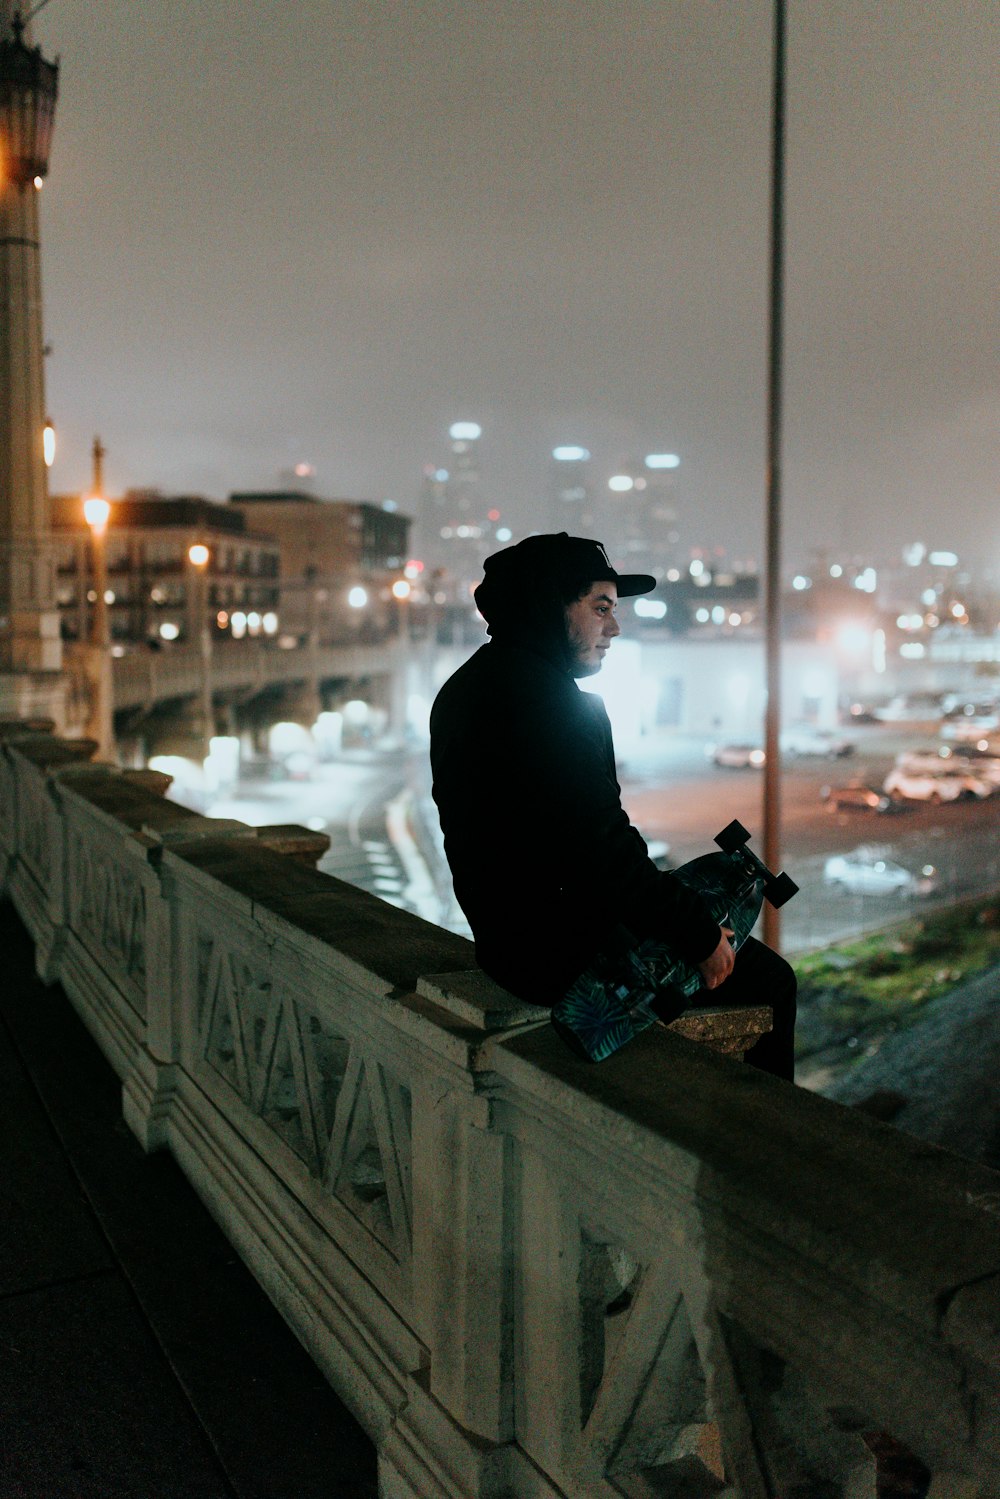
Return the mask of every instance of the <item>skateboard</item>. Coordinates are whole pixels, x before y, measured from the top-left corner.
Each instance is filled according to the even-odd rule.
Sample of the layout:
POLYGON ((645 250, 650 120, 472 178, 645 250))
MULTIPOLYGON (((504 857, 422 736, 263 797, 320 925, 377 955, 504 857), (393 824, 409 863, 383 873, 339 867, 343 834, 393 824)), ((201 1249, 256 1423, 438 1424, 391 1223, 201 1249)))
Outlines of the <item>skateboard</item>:
MULTIPOLYGON (((572 1050, 592 1061, 603 1061, 656 1021, 681 1013, 704 983, 698 966, 679 957, 671 958, 667 946, 654 938, 607 957, 601 955, 572 985, 552 1011, 552 1024, 572 1050)), ((719 848, 671 871, 677 880, 701 894, 718 924, 733 931, 732 944, 737 951, 752 931, 765 899, 776 909, 786 903, 799 889, 786 873, 772 874, 748 845, 750 833, 735 819, 714 838, 719 848)))

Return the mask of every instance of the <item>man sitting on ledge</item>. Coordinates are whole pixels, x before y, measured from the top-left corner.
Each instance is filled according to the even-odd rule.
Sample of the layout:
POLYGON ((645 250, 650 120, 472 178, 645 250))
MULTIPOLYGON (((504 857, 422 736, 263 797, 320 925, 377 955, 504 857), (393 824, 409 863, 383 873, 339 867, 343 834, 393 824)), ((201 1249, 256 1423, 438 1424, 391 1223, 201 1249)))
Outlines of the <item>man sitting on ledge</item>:
MULTIPOLYGON (((734 1007, 770 1004, 775 1025, 747 1051, 747 1062, 791 1081, 796 984, 792 969, 778 954, 750 937, 736 954, 700 895, 657 867, 621 805, 610 724, 601 699, 578 688, 575 679, 596 674, 620 626, 615 615, 617 599, 649 592, 656 584, 652 575, 618 575, 597 541, 560 535, 536 535, 489 557, 474 597, 492 638, 443 685, 430 714, 433 785, 456 895, 473 931, 478 964, 498 983, 527 1002, 551 1008, 589 967, 650 938, 697 966, 712 997, 734 1007)), ((664 991, 661 1018, 669 1022, 678 1012, 675 991, 664 991)))

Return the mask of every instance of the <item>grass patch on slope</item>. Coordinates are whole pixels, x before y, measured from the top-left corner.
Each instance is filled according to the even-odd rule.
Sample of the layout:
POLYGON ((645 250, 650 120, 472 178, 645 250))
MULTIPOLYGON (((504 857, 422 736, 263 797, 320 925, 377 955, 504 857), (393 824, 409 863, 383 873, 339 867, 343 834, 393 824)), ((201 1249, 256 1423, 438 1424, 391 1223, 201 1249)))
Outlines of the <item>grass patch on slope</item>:
POLYGON ((793 963, 799 982, 799 1024, 797 1028, 797 1054, 806 1058, 833 1046, 857 1046, 869 1036, 905 1028, 916 1021, 926 1006, 963 982, 1000 963, 1000 896, 992 896, 916 917, 887 932, 872 934, 799 958, 793 963))

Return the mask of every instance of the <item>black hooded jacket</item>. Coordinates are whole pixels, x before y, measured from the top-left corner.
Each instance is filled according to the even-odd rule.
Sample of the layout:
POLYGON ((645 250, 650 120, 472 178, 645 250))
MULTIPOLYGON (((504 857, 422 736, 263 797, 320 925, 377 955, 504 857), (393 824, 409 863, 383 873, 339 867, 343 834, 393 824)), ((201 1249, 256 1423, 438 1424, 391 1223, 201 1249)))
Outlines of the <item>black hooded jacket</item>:
POLYGON ((635 938, 663 937, 691 961, 702 962, 716 948, 721 932, 699 896, 651 863, 644 841, 621 807, 610 724, 601 699, 580 690, 573 676, 564 618, 567 579, 554 576, 542 549, 509 567, 489 567, 525 547, 526 543, 488 560, 486 579, 475 596, 493 637, 443 685, 430 715, 433 787, 458 900, 472 927, 479 965, 498 982, 528 1002, 553 1006, 576 976, 602 951, 623 941, 623 928, 635 938))

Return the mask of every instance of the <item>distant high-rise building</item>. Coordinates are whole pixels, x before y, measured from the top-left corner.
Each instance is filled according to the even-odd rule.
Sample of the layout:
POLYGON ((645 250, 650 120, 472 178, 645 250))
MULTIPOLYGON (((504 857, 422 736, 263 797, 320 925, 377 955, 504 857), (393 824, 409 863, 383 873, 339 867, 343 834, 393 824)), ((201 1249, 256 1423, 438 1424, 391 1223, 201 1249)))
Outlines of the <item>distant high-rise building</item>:
POLYGON ((449 442, 451 461, 448 483, 448 496, 453 526, 464 524, 475 526, 481 519, 479 512, 482 503, 479 464, 479 440, 482 435, 482 427, 474 421, 457 421, 449 429, 449 442))
POLYGON ((552 531, 566 531, 572 535, 594 535, 596 525, 595 498, 589 475, 590 453, 584 446, 564 445, 552 449, 549 492, 549 514, 552 531))
POLYGON ((609 479, 609 546, 633 565, 661 577, 674 561, 677 542, 676 471, 680 465, 678 455, 671 453, 654 453, 641 460, 629 460, 609 479))
POLYGON ((481 482, 479 441, 483 430, 475 421, 455 421, 449 428, 449 452, 446 466, 429 465, 425 468, 420 498, 420 529, 422 560, 447 578, 453 591, 465 592, 480 579, 484 556, 510 538, 499 509, 490 505, 481 482))

